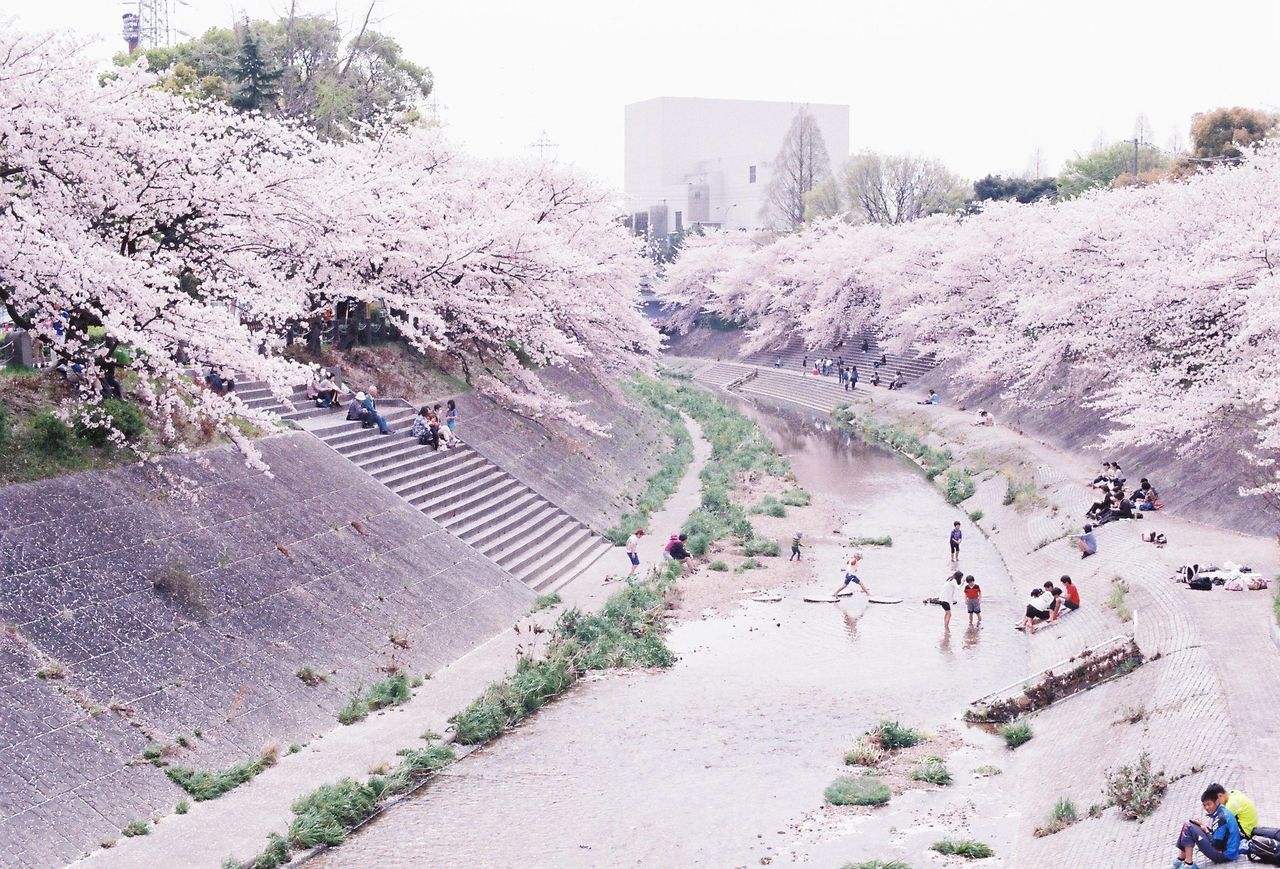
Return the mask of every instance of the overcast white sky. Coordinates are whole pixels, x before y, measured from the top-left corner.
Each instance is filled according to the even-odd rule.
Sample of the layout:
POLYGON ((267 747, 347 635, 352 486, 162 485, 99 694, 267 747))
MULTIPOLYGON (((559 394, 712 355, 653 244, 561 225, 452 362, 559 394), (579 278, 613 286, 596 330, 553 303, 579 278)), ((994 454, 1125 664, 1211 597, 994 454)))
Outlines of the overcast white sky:
MULTIPOLYGON (((938 156, 965 177, 1025 172, 1039 148, 1045 174, 1100 138, 1130 138, 1139 113, 1148 117, 1154 143, 1167 148, 1173 136, 1184 138, 1191 113, 1222 104, 1280 109, 1280 2, 1271 0, 1226 3, 1132 0, 1057 2, 1050 0, 779 0, 654 0, 626 3, 591 0, 448 0, 377 0, 378 29, 397 37, 411 58, 433 69, 442 116, 454 139, 483 155, 528 154, 544 128, 557 147, 556 156, 621 185, 623 104, 657 96, 701 96, 845 103, 851 105, 851 148, 938 156)), ((102 36, 102 57, 119 48, 120 13, 129 5, 111 0, 0 0, 0 11, 27 29, 67 27, 102 36)), ((277 16, 287 9, 287 0, 173 0, 173 25, 193 34, 246 13, 254 18, 277 16)), ((349 27, 365 8, 350 0, 335 0, 349 27)), ((333 12, 334 3, 297 0, 302 11, 333 12)))

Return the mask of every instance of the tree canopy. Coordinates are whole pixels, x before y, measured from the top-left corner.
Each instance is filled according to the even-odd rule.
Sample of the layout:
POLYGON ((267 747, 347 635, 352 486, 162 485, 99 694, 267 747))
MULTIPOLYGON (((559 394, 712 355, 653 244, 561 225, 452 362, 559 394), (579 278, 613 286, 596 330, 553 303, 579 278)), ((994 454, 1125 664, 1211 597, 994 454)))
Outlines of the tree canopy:
MULTIPOLYGON (((199 37, 169 48, 152 48, 143 52, 149 69, 162 75, 162 87, 190 98, 224 100, 241 109, 256 110, 303 123, 323 139, 348 138, 362 126, 415 118, 419 105, 431 92, 433 82, 430 70, 406 59, 397 41, 366 27, 345 41, 335 20, 322 16, 291 16, 275 21, 247 21, 233 29, 214 27, 199 37)), ((138 57, 120 53, 114 60, 121 66, 135 63, 138 57)))
POLYGON ((1250 108, 1234 107, 1230 108, 1218 108, 1211 111, 1193 115, 1191 126, 1191 156, 1203 160, 1224 160, 1238 162, 1246 149, 1259 143, 1275 130, 1280 121, 1280 114, 1250 108))
POLYGON ((779 153, 773 164, 762 216, 767 224, 775 229, 787 231, 795 229, 804 223, 806 198, 831 172, 829 157, 821 131, 815 117, 802 107, 797 113, 784 139, 779 153))
POLYGON ((1024 204, 1044 199, 1052 199, 1057 196, 1058 182, 1056 178, 1048 177, 1029 179, 988 175, 974 183, 974 197, 975 201, 1013 200, 1024 204))
MULTIPOLYGON (((1108 187, 1118 178, 1127 173, 1132 176, 1134 165, 1134 146, 1132 141, 1121 141, 1094 150, 1084 155, 1078 155, 1066 162, 1057 180, 1058 192, 1062 198, 1073 198, 1090 189, 1108 187)), ((1141 143, 1138 147, 1138 175, 1167 168, 1171 161, 1159 148, 1141 143)))
POLYGON ((970 194, 969 186, 938 161, 906 155, 881 155, 870 151, 850 156, 836 174, 824 181, 807 199, 809 220, 839 215, 852 222, 868 222, 889 225, 905 223, 931 214, 957 211, 963 207, 970 194))

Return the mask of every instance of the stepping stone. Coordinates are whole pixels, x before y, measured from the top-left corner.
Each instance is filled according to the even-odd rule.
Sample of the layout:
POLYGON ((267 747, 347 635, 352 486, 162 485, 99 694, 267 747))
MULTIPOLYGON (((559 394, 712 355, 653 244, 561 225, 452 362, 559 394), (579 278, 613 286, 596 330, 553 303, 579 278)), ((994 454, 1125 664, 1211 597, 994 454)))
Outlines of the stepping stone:
POLYGON ((839 598, 833 596, 807 595, 802 599, 806 602, 819 603, 830 603, 837 602, 839 598))
POLYGON ((752 598, 753 601, 758 602, 763 602, 774 603, 782 601, 782 595, 765 595, 758 595, 752 598))
POLYGON ((902 602, 902 598, 869 597, 869 603, 882 604, 898 604, 902 602))

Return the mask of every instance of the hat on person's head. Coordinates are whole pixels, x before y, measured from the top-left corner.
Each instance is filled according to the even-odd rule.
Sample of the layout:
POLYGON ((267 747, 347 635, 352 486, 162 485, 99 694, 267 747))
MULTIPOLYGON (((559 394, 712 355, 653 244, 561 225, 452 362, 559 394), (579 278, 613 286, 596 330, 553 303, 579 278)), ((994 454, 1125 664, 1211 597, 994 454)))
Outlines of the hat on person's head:
POLYGON ((356 400, 360 401, 364 401, 366 398, 366 394, 362 391, 358 391, 355 396, 356 400))

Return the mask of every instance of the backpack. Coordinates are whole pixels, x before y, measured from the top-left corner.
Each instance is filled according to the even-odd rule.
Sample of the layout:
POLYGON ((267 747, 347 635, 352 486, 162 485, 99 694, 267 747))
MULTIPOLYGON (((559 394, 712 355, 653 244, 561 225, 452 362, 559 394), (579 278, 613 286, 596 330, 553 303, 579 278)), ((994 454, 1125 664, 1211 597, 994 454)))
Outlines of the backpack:
POLYGON ((1248 859, 1252 862, 1263 863, 1273 865, 1280 865, 1280 829, 1274 828, 1256 827, 1249 841, 1248 859))
POLYGON ((1190 589, 1199 590, 1211 590, 1213 586, 1212 581, 1206 577, 1199 577, 1197 576, 1188 581, 1187 585, 1190 589))

